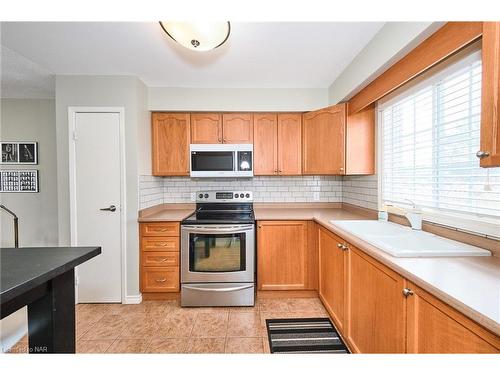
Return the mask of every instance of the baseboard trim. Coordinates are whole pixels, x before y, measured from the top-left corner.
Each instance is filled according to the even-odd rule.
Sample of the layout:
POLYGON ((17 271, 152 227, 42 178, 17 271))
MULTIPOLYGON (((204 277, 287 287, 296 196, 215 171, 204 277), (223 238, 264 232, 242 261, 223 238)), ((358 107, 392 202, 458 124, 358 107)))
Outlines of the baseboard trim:
POLYGON ((269 298, 313 298, 318 297, 318 292, 315 290, 278 290, 266 291, 259 290, 257 293, 258 298, 264 299, 269 298))
POLYGON ((141 303, 143 299, 142 294, 138 294, 140 295, 129 295, 125 296, 125 298, 123 302, 123 304, 139 304, 141 303))

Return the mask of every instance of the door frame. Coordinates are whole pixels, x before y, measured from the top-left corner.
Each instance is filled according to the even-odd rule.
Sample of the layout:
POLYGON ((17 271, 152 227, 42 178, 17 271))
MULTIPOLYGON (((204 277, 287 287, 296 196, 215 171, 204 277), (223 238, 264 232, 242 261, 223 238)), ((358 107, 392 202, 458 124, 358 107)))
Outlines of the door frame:
MULTIPOLYGON (((90 107, 70 106, 68 109, 68 153, 69 175, 70 226, 70 236, 71 246, 76 246, 77 238, 77 221, 76 198, 76 154, 75 139, 76 113, 119 113, 119 142, 120 164, 120 238, 121 247, 120 251, 121 275, 121 303, 125 303, 126 299, 127 283, 127 273, 126 250, 127 246, 126 225, 127 210, 126 203, 126 181, 125 148, 125 111, 124 107, 90 107)), ((75 268, 75 302, 78 302, 78 273, 75 268)))

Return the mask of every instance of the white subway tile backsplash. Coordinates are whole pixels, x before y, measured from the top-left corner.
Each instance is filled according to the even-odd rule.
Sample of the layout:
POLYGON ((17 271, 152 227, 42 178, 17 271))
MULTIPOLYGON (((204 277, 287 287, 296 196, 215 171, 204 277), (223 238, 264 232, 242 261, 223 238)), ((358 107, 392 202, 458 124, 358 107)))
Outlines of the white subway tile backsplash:
POLYGON ((192 179, 188 177, 161 177, 143 175, 139 177, 139 201, 141 209, 164 203, 191 203, 191 193, 202 190, 250 190, 254 192, 254 201, 259 202, 344 202, 377 210, 378 195, 377 190, 377 176, 297 176, 275 177, 268 176, 239 179, 212 178, 208 179, 192 179), (319 192, 319 201, 314 200, 314 192, 319 192))

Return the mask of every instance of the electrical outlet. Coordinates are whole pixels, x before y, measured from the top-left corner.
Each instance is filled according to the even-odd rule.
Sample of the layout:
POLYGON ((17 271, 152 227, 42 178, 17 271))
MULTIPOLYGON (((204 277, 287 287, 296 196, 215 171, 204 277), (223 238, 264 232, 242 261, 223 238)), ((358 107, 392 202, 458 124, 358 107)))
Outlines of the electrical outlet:
POLYGON ((191 192, 191 201, 196 201, 196 192, 191 192))
POLYGON ((313 200, 315 201, 319 201, 320 199, 320 193, 318 192, 314 192, 313 195, 313 200))

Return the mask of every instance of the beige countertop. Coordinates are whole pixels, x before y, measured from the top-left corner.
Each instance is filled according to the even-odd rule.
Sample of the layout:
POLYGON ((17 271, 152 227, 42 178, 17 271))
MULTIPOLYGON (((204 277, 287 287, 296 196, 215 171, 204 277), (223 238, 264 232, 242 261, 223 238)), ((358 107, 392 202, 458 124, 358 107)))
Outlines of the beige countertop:
MULTIPOLYGON (((351 220, 373 218, 373 214, 369 217, 363 212, 354 212, 343 209, 337 204, 254 204, 256 220, 313 220, 340 236, 352 244, 422 288, 433 294, 465 315, 500 336, 500 257, 398 258, 391 256, 353 235, 330 223, 330 220, 351 220)), ((194 209, 194 205, 178 205, 172 204, 158 206, 152 209, 144 210, 139 218, 140 222, 163 221, 180 221, 191 214, 194 209)))

